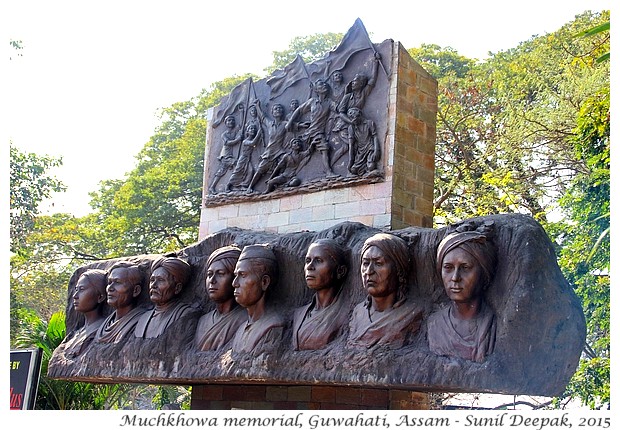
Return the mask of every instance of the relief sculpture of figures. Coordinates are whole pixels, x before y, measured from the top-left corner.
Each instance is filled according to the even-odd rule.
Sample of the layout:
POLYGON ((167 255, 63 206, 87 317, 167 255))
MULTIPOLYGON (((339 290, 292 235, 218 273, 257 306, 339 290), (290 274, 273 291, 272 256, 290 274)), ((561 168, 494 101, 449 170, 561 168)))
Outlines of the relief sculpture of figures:
POLYGON ((495 249, 484 232, 474 231, 465 231, 448 234, 440 243, 437 249, 437 270, 441 276, 446 294, 450 300, 449 305, 429 316, 428 324, 428 338, 430 350, 439 355, 455 356, 478 362, 484 361, 485 357, 493 351, 496 332, 496 321, 494 313, 484 299, 483 294, 491 282, 495 273, 496 255, 495 249))
POLYGON ((235 267, 233 282, 235 301, 247 310, 247 318, 245 324, 240 326, 232 341, 232 350, 236 352, 252 353, 258 355, 263 352, 268 352, 278 348, 281 342, 286 323, 278 310, 271 307, 267 300, 269 296, 268 292, 278 283, 278 265, 276 257, 270 246, 261 244, 244 246, 235 267))
POLYGON ((261 107, 260 101, 256 100, 256 104, 258 115, 268 132, 266 148, 261 155, 257 169, 252 178, 247 190, 248 194, 254 192, 254 188, 258 182, 265 174, 274 170, 280 158, 286 151, 285 144, 285 140, 287 133, 287 126, 288 122, 285 119, 285 111, 282 105, 277 103, 272 105, 271 110, 272 120, 268 119, 264 114, 261 107))
POLYGON ((126 261, 121 261, 114 264, 108 271, 108 284, 106 288, 107 294, 107 303, 115 309, 113 313, 109 315, 99 328, 96 335, 95 341, 101 343, 117 343, 133 333, 135 327, 140 317, 146 309, 140 306, 138 302, 143 286, 144 278, 143 269, 136 264, 126 261))
POLYGON ((345 299, 340 290, 348 272, 348 268, 344 249, 335 239, 317 239, 309 246, 305 259, 305 277, 308 288, 312 289, 315 293, 310 303, 295 310, 293 321, 293 350, 312 350, 321 349, 334 340, 346 327, 349 317, 345 299))
POLYGON ((219 165, 212 180, 208 191, 212 194, 217 194, 217 185, 220 180, 228 171, 234 167, 236 158, 235 159, 233 150, 236 145, 241 142, 243 135, 242 131, 236 126, 236 118, 232 115, 227 115, 224 122, 227 129, 221 134, 221 145, 222 145, 218 160, 219 165))
POLYGON ((233 274, 241 249, 234 245, 230 245, 216 249, 211 253, 207 261, 207 275, 205 284, 209 299, 215 303, 215 308, 201 317, 198 323, 195 336, 195 344, 198 349, 203 351, 216 350, 225 346, 232 338, 240 326, 247 321, 247 313, 245 309, 237 304, 234 297, 233 274))
POLYGON ((255 169, 252 163, 252 155, 256 146, 258 145, 262 138, 262 128, 256 123, 249 123, 246 128, 245 138, 241 145, 240 153, 235 166, 226 187, 227 191, 231 191, 235 189, 246 189, 249 185, 250 181, 254 174, 255 169))
POLYGON ((161 335, 177 320, 191 312, 191 306, 179 300, 181 292, 189 280, 191 273, 191 268, 188 263, 178 258, 164 257, 153 262, 149 286, 149 296, 155 308, 144 313, 139 319, 134 332, 136 337, 145 338, 155 338, 161 335))
POLYGON ((409 252, 405 241, 397 236, 385 233, 379 233, 365 240, 361 255, 361 272, 363 285, 369 296, 355 307, 349 323, 350 331, 347 343, 350 346, 369 348, 376 345, 383 345, 393 348, 399 348, 410 342, 421 326, 422 308, 407 298, 407 284, 410 267, 409 252))
POLYGON ((332 112, 336 111, 336 105, 330 97, 330 87, 328 83, 325 79, 320 78, 316 80, 313 86, 313 90, 316 95, 310 98, 296 109, 293 113, 288 123, 287 128, 291 132, 297 128, 299 129, 303 128, 307 129, 301 135, 307 146, 312 146, 321 154, 324 172, 330 177, 335 175, 332 169, 330 159, 330 149, 326 132, 327 124, 332 112), (302 117, 309 113, 309 121, 303 121, 302 117))
POLYGON ((351 175, 371 174, 378 171, 378 162, 381 156, 381 148, 377 136, 376 127, 374 122, 363 118, 361 110, 355 107, 351 107, 348 112, 348 116, 351 122, 348 127, 348 137, 349 157, 348 169, 351 175))
POLYGON ((282 185, 291 187, 295 187, 301 185, 301 180, 297 177, 297 173, 307 162, 312 153, 312 146, 303 151, 303 142, 298 138, 293 138, 290 143, 291 151, 283 156, 274 170, 271 176, 267 181, 267 193, 272 191, 278 186, 282 185))
MULTIPOLYGON (((357 73, 351 81, 347 85, 344 93, 341 97, 338 103, 337 110, 338 114, 333 127, 332 132, 335 140, 334 145, 338 146, 338 150, 334 153, 332 162, 335 162, 349 150, 348 124, 352 122, 348 114, 350 108, 356 108, 362 111, 370 94, 376 83, 380 58, 379 54, 375 53, 373 60, 372 72, 370 78, 363 73, 357 73)), ((354 158, 350 152, 350 160, 354 158)), ((351 160, 348 166, 352 164, 351 160)))
POLYGON ((66 358, 74 358, 81 354, 90 344, 94 338, 97 330, 105 319, 104 311, 107 298, 106 294, 107 272, 100 269, 89 269, 80 275, 74 289, 73 297, 73 306, 76 311, 82 314, 85 318, 84 325, 67 336, 59 347, 59 352, 63 351, 66 358))

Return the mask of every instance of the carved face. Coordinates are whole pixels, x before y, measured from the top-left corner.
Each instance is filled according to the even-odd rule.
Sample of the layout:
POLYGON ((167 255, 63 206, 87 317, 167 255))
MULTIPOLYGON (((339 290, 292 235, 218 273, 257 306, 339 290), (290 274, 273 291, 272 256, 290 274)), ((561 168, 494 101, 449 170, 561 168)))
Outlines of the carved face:
POLYGON ((461 248, 457 247, 446 254, 442 263, 442 279, 446 293, 452 301, 465 303, 470 302, 479 297, 482 290, 481 280, 482 269, 477 260, 470 254, 461 248))
POLYGON ((343 76, 342 72, 338 71, 337 71, 333 73, 332 77, 333 81, 337 83, 341 83, 343 80, 343 76))
POLYGON ((395 265, 393 261, 385 256, 382 250, 376 246, 371 246, 363 253, 361 261, 361 272, 363 284, 368 294, 374 297, 385 297, 396 293, 398 285, 395 265))
POLYGON ((234 117, 230 115, 225 118, 225 123, 226 127, 230 128, 234 128, 236 124, 236 121, 234 117))
POLYGON ((234 297, 234 290, 232 284, 233 278, 233 274, 225 265, 221 259, 216 261, 212 262, 207 271, 206 286, 208 295, 211 300, 217 303, 226 302, 234 297))
POLYGON ((358 74, 356 74, 352 80, 351 83, 351 88, 354 90, 360 89, 364 87, 365 86, 367 82, 367 78, 365 76, 358 74))
POLYGON ((322 79, 318 79, 315 83, 315 91, 319 94, 327 94, 329 91, 329 86, 326 81, 322 79))
POLYGON ((158 267, 153 272, 150 278, 149 291, 151 301, 158 306, 168 302, 181 291, 182 285, 175 282, 173 278, 166 269, 162 267, 158 267))
POLYGON ((299 107, 299 101, 296 99, 292 99, 290 102, 290 107, 292 111, 293 111, 299 107))
POLYGON ((314 290, 319 290, 332 287, 336 278, 337 263, 336 263, 329 253, 328 249, 322 245, 312 244, 308 250, 305 259, 305 278, 308 287, 314 290))
POLYGON ((129 307, 133 306, 136 299, 139 295, 141 290, 141 286, 132 283, 131 277, 127 268, 122 267, 113 269, 108 276, 108 284, 106 288, 107 296, 107 301, 110 306, 116 309, 129 307))
POLYGON ((92 280, 84 276, 80 276, 74 290, 73 299, 73 305, 75 310, 82 313, 89 312, 96 309, 106 298, 104 295, 98 293, 96 286, 93 284, 92 280))
POLYGON ((284 107, 280 104, 274 104, 272 108, 272 116, 276 119, 280 119, 284 117, 284 107))
POLYGON ((235 299, 239 305, 247 308, 256 304, 263 297, 269 282, 269 278, 265 275, 258 274, 249 258, 238 261, 235 268, 233 283, 234 293, 235 299))

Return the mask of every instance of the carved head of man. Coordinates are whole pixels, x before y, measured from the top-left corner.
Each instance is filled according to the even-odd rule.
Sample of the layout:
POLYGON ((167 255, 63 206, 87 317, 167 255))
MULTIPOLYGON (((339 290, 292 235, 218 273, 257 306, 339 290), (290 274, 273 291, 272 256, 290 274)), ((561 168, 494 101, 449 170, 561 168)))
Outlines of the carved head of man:
POLYGON ((361 274, 364 287, 369 295, 375 297, 385 297, 393 295, 396 302, 406 297, 408 275, 410 268, 408 248, 405 241, 397 236, 385 233, 378 233, 367 239, 364 243, 361 254, 361 274))
POLYGON ((277 103, 272 106, 271 110, 272 116, 276 119, 282 119, 284 116, 284 106, 281 104, 277 103))
POLYGON ((181 293, 183 287, 189 280, 191 273, 191 268, 188 263, 178 258, 162 258, 157 260, 153 263, 149 286, 149 295, 152 302, 156 305, 164 305, 172 300, 181 293))
POLYGON ((114 264, 108 271, 108 283, 106 288, 107 296, 107 301, 109 305, 117 310, 126 309, 130 309, 136 306, 139 297, 142 290, 143 274, 139 266, 130 262, 125 261, 121 261, 114 264))
POLYGON ((239 305, 247 308, 256 304, 264 298, 267 292, 268 288, 276 284, 278 272, 277 261, 275 255, 272 250, 268 245, 248 245, 243 248, 235 267, 233 283, 235 299, 239 305))
POLYGON ((475 231, 467 231, 449 234, 440 243, 437 250, 437 271, 441 275, 446 293, 451 300, 457 302, 467 302, 477 299, 488 286, 492 279, 495 271, 496 259, 495 249, 485 234, 475 231))
POLYGON ((308 248, 305 259, 305 278, 308 287, 316 291, 328 288, 339 288, 347 274, 348 269, 344 250, 338 242, 332 239, 325 238, 314 241, 308 248))
POLYGON ((74 293, 72 297, 74 309, 81 313, 86 313, 96 309, 106 302, 107 271, 99 269, 89 269, 80 275, 74 289, 74 293))
POLYGON ((234 289, 232 285, 234 269, 240 255, 241 249, 234 245, 230 245, 216 249, 211 253, 207 261, 207 268, 206 287, 209 298, 216 303, 220 303, 225 302, 234 298, 234 289))

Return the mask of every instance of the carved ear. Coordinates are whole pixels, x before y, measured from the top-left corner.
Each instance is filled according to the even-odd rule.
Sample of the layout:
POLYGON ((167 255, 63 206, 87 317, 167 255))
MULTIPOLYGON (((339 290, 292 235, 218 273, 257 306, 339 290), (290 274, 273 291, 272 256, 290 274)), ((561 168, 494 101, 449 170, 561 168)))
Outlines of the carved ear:
POLYGON ((264 274, 261 279, 261 288, 263 292, 265 292, 271 283, 271 279, 270 275, 266 274, 264 274))
POLYGON ((97 298, 97 302, 100 303, 101 303, 107 300, 107 294, 99 294, 97 298))
POLYGON ((175 286, 174 292, 176 296, 177 295, 180 294, 181 290, 182 290, 183 284, 179 282, 175 286))
POLYGON ((337 279, 343 279, 346 275, 348 271, 348 269, 346 265, 341 265, 337 267, 336 276, 337 274, 337 279))
POLYGON ((133 297, 138 297, 140 295, 142 288, 140 284, 135 284, 134 286, 133 293, 133 297))

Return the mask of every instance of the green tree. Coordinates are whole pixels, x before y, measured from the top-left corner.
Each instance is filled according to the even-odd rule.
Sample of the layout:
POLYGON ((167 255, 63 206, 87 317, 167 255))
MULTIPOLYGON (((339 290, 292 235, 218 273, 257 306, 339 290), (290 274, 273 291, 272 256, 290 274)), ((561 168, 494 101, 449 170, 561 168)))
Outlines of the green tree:
POLYGON ((49 169, 62 165, 62 159, 22 152, 10 142, 10 148, 10 252, 17 253, 25 236, 32 230, 35 218, 39 213, 39 206, 43 200, 50 197, 53 192, 65 191, 64 185, 49 173, 49 169))
POLYGON ((567 216, 566 221, 558 223, 554 228, 561 246, 559 250, 559 262, 567 278, 582 299, 587 325, 587 346, 577 371, 563 397, 578 397, 591 408, 608 406, 610 402, 610 197, 610 96, 608 87, 592 97, 583 104, 579 113, 574 141, 575 156, 583 161, 587 170, 579 173, 560 201, 561 206, 567 216))

